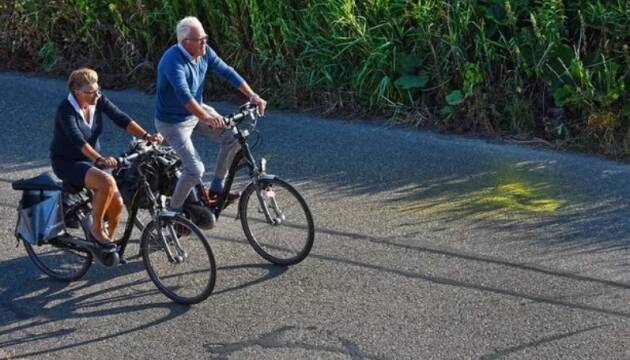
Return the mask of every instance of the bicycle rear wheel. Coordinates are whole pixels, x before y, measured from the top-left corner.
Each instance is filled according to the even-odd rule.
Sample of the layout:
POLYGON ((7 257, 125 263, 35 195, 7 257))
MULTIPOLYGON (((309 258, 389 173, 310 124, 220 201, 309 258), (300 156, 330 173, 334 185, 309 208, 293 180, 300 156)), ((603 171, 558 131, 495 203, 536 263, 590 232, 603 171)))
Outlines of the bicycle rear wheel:
MULTIPOLYGON (((92 254, 88 252, 83 252, 69 248, 56 239, 52 239, 48 243, 39 245, 32 245, 26 241, 22 241, 31 261, 44 273, 53 279, 65 282, 71 282, 80 279, 89 269, 92 263, 92 254)), ((85 235, 81 229, 72 229, 68 228, 68 236, 72 236, 85 238, 85 235)))
POLYGON ((305 259, 310 252, 314 241, 314 224, 310 210, 305 201, 298 191, 285 181, 276 178, 260 182, 261 190, 258 194, 253 183, 248 186, 243 193, 239 205, 240 218, 245 235, 256 252, 262 257, 275 264, 282 265, 294 265, 305 259), (266 207, 271 219, 266 218, 264 211, 266 207))
POLYGON ((161 292, 177 303, 188 304, 198 303, 206 299, 211 293, 214 287, 216 279, 216 266, 214 256, 206 239, 197 226, 185 218, 179 216, 171 218, 160 218, 158 222, 152 221, 146 224, 141 241, 141 248, 144 264, 151 279, 161 292))

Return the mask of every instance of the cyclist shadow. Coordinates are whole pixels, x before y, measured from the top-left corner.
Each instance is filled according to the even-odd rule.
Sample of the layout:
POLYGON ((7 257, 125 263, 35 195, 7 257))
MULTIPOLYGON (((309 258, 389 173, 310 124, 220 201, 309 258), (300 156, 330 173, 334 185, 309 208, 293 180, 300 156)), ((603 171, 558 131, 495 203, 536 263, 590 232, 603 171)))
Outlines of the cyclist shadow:
MULTIPOLYGON (((137 328, 137 330, 171 319, 186 312, 189 308, 169 302, 155 302, 139 301, 139 299, 146 298, 158 293, 157 289, 150 287, 150 279, 134 277, 131 281, 118 281, 114 286, 107 286, 107 281, 129 276, 144 270, 141 260, 110 269, 106 269, 95 264, 81 280, 70 283, 55 281, 40 273, 27 256, 23 256, 0 264, 0 272, 13 275, 0 278, 0 307, 12 314, 15 323, 27 322, 27 325, 18 325, 20 329, 71 319, 79 319, 130 313, 146 309, 159 308, 167 308, 171 311, 161 319, 137 328)), ((5 330, 0 330, 0 336, 18 329, 14 328, 7 329, 11 322, 6 322, 3 326, 5 330)), ((0 342, 0 346, 8 345, 0 342)), ((21 341, 13 341, 14 344, 21 341)))
MULTIPOLYGON (((40 273, 27 256, 0 263, 0 273, 11 274, 0 278, 0 318, 2 322, 0 329, 0 339, 0 348, 5 348, 43 341, 63 335, 69 335, 81 329, 69 326, 83 319, 130 315, 139 312, 156 316, 143 316, 143 322, 134 327, 121 329, 116 332, 72 343, 63 343, 56 347, 26 354, 18 354, 22 356, 35 356, 49 352, 82 346, 139 331, 174 319, 188 312, 191 307, 174 303, 162 296, 148 277, 138 273, 145 272, 142 260, 131 262, 115 268, 104 268, 100 266, 93 266, 83 279, 70 283, 55 281, 40 273), (114 286, 107 286, 105 282, 116 280, 114 286), (124 277, 130 277, 130 281, 120 281, 124 277), (159 300, 153 300, 156 294, 159 300), (25 334, 16 337, 15 334, 25 334), (7 340, 9 334, 13 335, 7 340)), ((254 278, 250 278, 214 292, 207 301, 212 301, 213 295, 229 293, 271 280, 284 272, 284 268, 268 264, 237 264, 218 268, 218 277, 224 271, 236 271, 256 274, 254 278), (262 276, 257 275, 262 270, 262 276)))
POLYGON ((224 271, 230 271, 239 270, 237 271, 247 270, 247 274, 253 271, 257 271, 261 270, 265 272, 262 276, 234 285, 218 290, 213 291, 213 295, 218 295, 239 290, 260 284, 276 278, 286 272, 288 268, 271 264, 241 264, 237 265, 223 266, 217 268, 217 272, 220 274, 224 271))

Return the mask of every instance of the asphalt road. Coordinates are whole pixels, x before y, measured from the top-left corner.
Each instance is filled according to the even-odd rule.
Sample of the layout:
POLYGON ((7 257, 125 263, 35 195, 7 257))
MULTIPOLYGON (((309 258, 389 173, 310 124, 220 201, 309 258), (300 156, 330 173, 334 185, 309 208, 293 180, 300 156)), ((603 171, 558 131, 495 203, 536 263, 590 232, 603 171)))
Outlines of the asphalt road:
MULTIPOLYGON (((10 189, 10 182, 49 170, 48 151, 55 107, 66 96, 65 81, 0 72, 0 245, 0 358, 50 358, 315 359, 625 359, 630 358, 630 262, 628 210, 630 166, 590 156, 559 153, 376 124, 328 119, 271 110, 259 127, 265 142, 255 151, 269 159, 269 170, 296 185, 310 204, 316 223, 316 242, 310 257, 300 264, 286 269, 272 266, 256 255, 246 241, 238 222, 226 215, 215 230, 207 231, 219 268, 216 290, 206 302, 190 307, 175 305, 154 288, 140 260, 112 269, 94 265, 84 279, 68 285, 51 281, 35 268, 13 236, 19 194, 10 189)), ((105 92, 112 100, 151 130, 154 99, 137 91, 105 92)), ((109 123, 102 146, 114 155, 124 150, 130 137, 109 123)), ((212 169, 216 146, 197 138, 200 152, 212 169)), ((228 104, 215 104, 224 113, 236 108, 228 104)))

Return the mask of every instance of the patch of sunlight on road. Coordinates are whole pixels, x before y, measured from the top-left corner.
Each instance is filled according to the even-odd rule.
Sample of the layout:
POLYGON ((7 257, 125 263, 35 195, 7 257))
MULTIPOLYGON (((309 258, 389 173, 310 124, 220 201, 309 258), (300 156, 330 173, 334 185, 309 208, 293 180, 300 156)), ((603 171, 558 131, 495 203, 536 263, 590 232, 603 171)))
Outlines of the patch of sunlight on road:
POLYGON ((544 197, 537 189, 523 182, 516 182, 508 184, 501 185, 494 189, 488 196, 480 198, 479 201, 488 203, 497 207, 497 208, 519 210, 538 213, 554 213, 566 202, 562 200, 544 197))
MULTIPOLYGON (((444 215, 477 219, 504 218, 508 216, 513 219, 519 215, 526 217, 533 214, 546 215, 554 215, 565 205, 567 201, 550 196, 549 185, 544 183, 530 184, 524 181, 514 181, 490 187, 486 187, 476 190, 468 191, 464 189, 448 191, 437 196, 427 196, 421 199, 409 200, 406 204, 394 207, 395 211, 406 213, 414 213, 421 216, 436 215, 444 215)), ((414 189, 408 189, 411 193, 414 189)))

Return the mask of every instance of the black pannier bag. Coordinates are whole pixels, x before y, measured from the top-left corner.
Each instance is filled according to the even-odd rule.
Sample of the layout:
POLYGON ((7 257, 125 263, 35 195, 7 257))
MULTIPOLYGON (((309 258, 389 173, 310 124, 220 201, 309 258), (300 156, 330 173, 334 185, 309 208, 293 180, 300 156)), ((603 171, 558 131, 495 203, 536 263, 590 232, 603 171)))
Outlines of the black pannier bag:
POLYGON ((33 245, 40 245, 64 233, 65 229, 63 218, 63 211, 61 203, 61 199, 62 195, 61 191, 55 190, 46 191, 42 190, 24 190, 18 209, 18 220, 15 231, 17 236, 27 242, 33 245))
MULTIPOLYGON (((167 196, 171 196, 178 178, 179 168, 181 164, 174 154, 164 153, 158 158, 154 158, 148 163, 142 163, 142 172, 146 174, 147 180, 153 193, 167 196)), ((113 174, 124 202, 129 207, 134 195, 140 185, 141 178, 138 172, 137 164, 128 168, 124 168, 114 171, 113 174)), ((148 208, 150 203, 146 194, 142 194, 139 200, 139 208, 148 208)))
MULTIPOLYGON (((123 199, 124 204, 130 206, 134 195, 137 190, 139 186, 140 178, 136 167, 131 167, 122 169, 113 173, 115 179, 119 190, 123 199)), ((149 204, 148 199, 144 194, 139 200, 139 208, 147 208, 149 204)))

